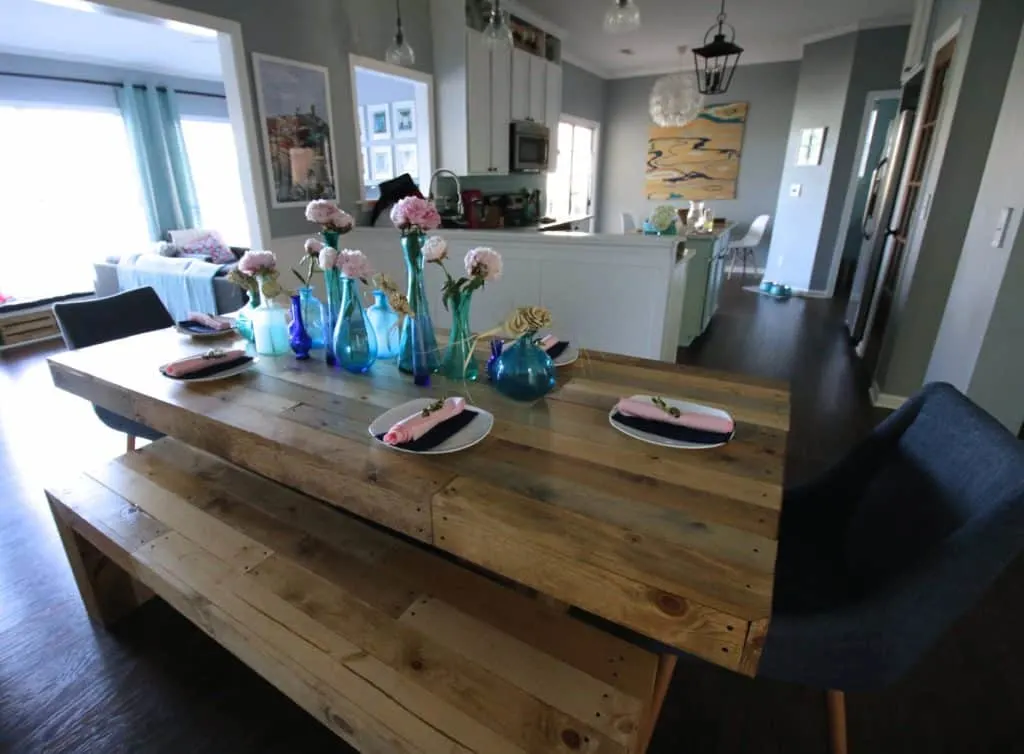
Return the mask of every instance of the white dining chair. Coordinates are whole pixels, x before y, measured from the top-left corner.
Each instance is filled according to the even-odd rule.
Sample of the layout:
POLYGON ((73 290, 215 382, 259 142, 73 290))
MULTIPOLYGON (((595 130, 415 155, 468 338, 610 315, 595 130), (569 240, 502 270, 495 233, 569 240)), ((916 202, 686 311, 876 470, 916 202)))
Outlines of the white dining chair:
POLYGON ((632 213, 628 212, 622 212, 621 217, 622 233, 625 234, 633 232, 637 227, 636 221, 632 213))
POLYGON ((753 222, 745 235, 738 240, 729 244, 729 260, 727 278, 731 278, 737 255, 741 256, 742 262, 743 277, 746 277, 747 264, 748 258, 755 273, 757 268, 756 250, 762 241, 770 221, 770 215, 760 215, 753 222))

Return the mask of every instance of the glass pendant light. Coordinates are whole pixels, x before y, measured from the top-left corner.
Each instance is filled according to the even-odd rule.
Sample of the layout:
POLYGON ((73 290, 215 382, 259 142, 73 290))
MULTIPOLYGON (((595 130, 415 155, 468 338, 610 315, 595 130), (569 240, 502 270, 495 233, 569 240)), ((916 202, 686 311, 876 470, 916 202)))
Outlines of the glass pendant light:
MULTIPOLYGON (((677 127, 685 125, 695 119, 704 107, 704 98, 698 90, 697 82, 689 71, 681 71, 658 78, 652 89, 649 106, 651 119, 656 125, 664 127, 677 127)), ((683 46, 678 48, 680 54, 685 54, 688 48, 683 46)))
POLYGON ((730 24, 726 23, 725 0, 722 0, 721 9, 715 24, 705 33, 704 46, 694 49, 694 57, 698 87, 701 93, 715 95, 726 93, 730 85, 741 55, 745 49, 735 44, 735 28, 730 24), (707 40, 718 27, 712 42, 707 40), (727 40, 724 27, 729 28, 729 37, 727 40))
POLYGON ((512 31, 507 21, 507 15, 500 8, 500 0, 493 0, 488 23, 483 33, 485 42, 491 49, 503 47, 511 48, 514 43, 512 31))
POLYGON ((614 0, 614 6, 607 11, 604 20, 604 28, 607 33, 621 33, 634 31, 640 28, 640 11, 633 0, 614 0))
POLYGON ((400 0, 396 0, 396 30, 393 42, 387 49, 385 55, 385 59, 388 63, 399 66, 408 67, 415 63, 415 54, 413 49, 405 40, 400 11, 400 0))

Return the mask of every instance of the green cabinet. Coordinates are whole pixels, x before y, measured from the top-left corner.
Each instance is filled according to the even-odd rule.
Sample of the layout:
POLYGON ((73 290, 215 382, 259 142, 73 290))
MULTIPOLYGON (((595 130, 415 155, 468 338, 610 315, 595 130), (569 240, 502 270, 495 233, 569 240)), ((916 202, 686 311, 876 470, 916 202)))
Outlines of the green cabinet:
POLYGON ((727 261, 729 242, 733 225, 726 225, 710 233, 697 233, 687 235, 684 242, 686 250, 693 250, 695 254, 690 262, 686 280, 679 345, 683 347, 688 346, 705 331, 718 307, 721 287, 727 261))

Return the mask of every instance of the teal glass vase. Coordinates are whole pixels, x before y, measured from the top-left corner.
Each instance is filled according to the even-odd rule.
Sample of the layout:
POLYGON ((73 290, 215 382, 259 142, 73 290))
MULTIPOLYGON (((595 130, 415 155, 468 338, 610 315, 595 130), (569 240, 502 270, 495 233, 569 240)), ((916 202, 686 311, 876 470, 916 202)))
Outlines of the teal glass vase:
POLYGON ((512 399, 525 402, 538 400, 551 391, 556 385, 555 368, 553 362, 546 352, 537 345, 535 333, 531 332, 522 336, 510 346, 506 347, 497 359, 494 369, 494 385, 499 392, 512 399))
POLYGON ((234 327, 241 337, 251 343, 254 343, 254 337, 251 314, 256 305, 251 296, 245 294, 247 299, 246 304, 239 309, 236 317, 234 327))
POLYGON ((447 349, 439 372, 449 379, 460 381, 477 381, 479 374, 479 366, 473 352, 472 334, 470 328, 469 314, 472 296, 472 292, 463 290, 451 296, 449 302, 453 320, 453 324, 447 349))
POLYGON ((422 247, 425 237, 422 233, 412 232, 402 237, 401 243, 406 263, 408 279, 407 296, 413 315, 405 318, 402 329, 399 357, 399 368, 402 372, 414 374, 417 384, 422 383, 424 373, 429 374, 437 371, 440 365, 440 357, 429 309, 424 280, 424 262, 422 247), (414 355, 417 368, 414 370, 414 355))
POLYGON ((338 366, 354 373, 366 373, 377 359, 378 350, 376 336, 359 296, 358 280, 341 275, 342 296, 341 307, 333 336, 333 352, 338 366))
POLYGON ((261 292, 261 298, 260 305, 253 310, 250 315, 253 329, 255 347, 258 355, 278 356, 287 354, 291 352, 286 314, 285 309, 276 303, 274 299, 265 295, 261 292))
POLYGON ((399 354, 400 339, 399 316, 391 307, 385 293, 380 290, 373 291, 374 304, 368 308, 367 314, 377 340, 378 352, 377 357, 382 360, 395 358, 399 354))
POLYGON ((327 301, 323 308, 322 317, 322 337, 325 344, 325 357, 327 365, 334 366, 337 362, 333 347, 334 335, 341 309, 342 297, 341 275, 338 269, 324 269, 325 288, 327 301))
POLYGON ((311 340, 313 350, 323 348, 325 344, 322 310, 322 304, 316 297, 312 288, 307 286, 298 289, 298 293, 300 300, 301 313, 305 331, 311 340))

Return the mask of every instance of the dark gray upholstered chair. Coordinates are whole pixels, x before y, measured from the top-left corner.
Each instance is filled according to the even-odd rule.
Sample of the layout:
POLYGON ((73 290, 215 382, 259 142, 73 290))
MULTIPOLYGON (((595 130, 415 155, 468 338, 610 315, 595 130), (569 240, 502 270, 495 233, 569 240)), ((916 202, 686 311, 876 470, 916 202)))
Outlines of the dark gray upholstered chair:
MULTIPOLYGON (((104 297, 77 302, 58 303, 53 306, 54 315, 68 350, 74 350, 143 333, 166 328, 174 324, 173 319, 152 287, 143 287, 104 297)), ((94 404, 94 410, 102 422, 114 430, 127 433, 127 450, 134 451, 137 436, 151 441, 163 437, 161 433, 94 404)))

